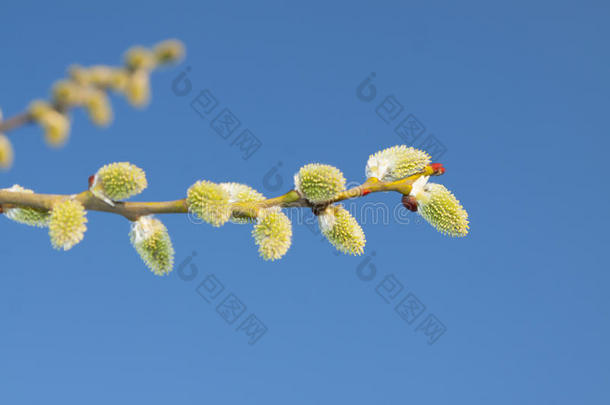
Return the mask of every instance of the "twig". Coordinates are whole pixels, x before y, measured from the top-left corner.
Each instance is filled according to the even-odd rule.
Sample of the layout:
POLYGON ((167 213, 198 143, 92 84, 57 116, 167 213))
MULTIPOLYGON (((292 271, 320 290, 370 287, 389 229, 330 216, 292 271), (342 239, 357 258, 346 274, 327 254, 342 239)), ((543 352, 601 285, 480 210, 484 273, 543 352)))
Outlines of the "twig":
POLYGON ((29 113, 24 112, 7 119, 0 122, 0 133, 5 133, 17 128, 25 125, 29 123, 33 122, 33 120, 29 113))
MULTIPOLYGON (((188 207, 185 199, 159 202, 117 202, 112 206, 96 197, 88 190, 75 195, 42 194, 5 191, 0 190, 0 211, 18 206, 34 208, 42 210, 51 210, 56 203, 66 199, 73 198, 80 202, 86 210, 111 213, 121 215, 133 222, 142 216, 154 214, 188 214, 188 207)), ((255 218, 258 210, 262 208, 278 207, 308 207, 316 212, 327 205, 349 199, 361 197, 370 193, 378 192, 393 191, 403 194, 408 194, 414 181, 422 176, 437 175, 431 166, 427 166, 422 172, 394 182, 384 182, 371 178, 361 185, 340 193, 333 199, 321 205, 316 205, 303 198, 294 189, 281 196, 257 202, 237 202, 232 205, 233 214, 245 217, 255 218)))

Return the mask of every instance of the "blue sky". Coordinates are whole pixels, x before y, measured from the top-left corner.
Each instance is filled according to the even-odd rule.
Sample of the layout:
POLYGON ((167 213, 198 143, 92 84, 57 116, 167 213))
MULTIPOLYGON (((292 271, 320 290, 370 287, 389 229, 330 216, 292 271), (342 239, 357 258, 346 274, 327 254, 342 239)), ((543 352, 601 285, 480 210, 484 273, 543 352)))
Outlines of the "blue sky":
POLYGON ((307 162, 322 162, 340 167, 349 181, 363 181, 365 161, 372 152, 401 143, 417 145, 431 139, 448 173, 439 180, 455 193, 471 215, 471 234, 464 239, 448 239, 403 210, 379 225, 362 213, 363 202, 382 202, 393 213, 400 196, 374 194, 350 207, 363 224, 368 243, 363 257, 338 256, 313 228, 295 224, 292 248, 283 260, 271 263, 259 260, 248 226, 228 225, 220 229, 193 223, 184 215, 163 216, 175 246, 178 270, 163 279, 148 272, 128 242, 129 223, 118 216, 90 212, 86 240, 67 253, 52 250, 46 232, 2 220, 0 227, 0 402, 15 404, 59 403, 121 403, 332 404, 336 403, 603 404, 610 402, 608 262, 608 187, 603 175, 608 145, 608 5, 603 2, 358 2, 127 2, 20 2, 2 4, 0 106, 7 117, 20 111, 34 98, 44 97, 69 64, 118 64, 125 48, 173 37, 185 41, 189 57, 180 65, 153 75, 153 103, 143 111, 133 110, 122 98, 113 98, 116 120, 108 130, 92 126, 81 111, 74 114, 72 136, 65 149, 51 150, 44 145, 39 128, 29 127, 12 133, 17 159, 12 171, 0 174, 0 186, 19 184, 48 194, 82 192, 89 176, 105 163, 128 160, 146 170, 150 186, 136 201, 181 199, 190 185, 199 179, 245 182, 271 197, 291 188, 292 174, 307 162), (225 140, 210 126, 214 115, 226 107, 242 124, 225 140), (189 104, 204 90, 219 102, 211 117, 201 117, 189 104), (246 309, 230 324, 216 310, 226 297, 236 297, 246 309), (247 160, 235 139, 247 128, 262 144, 247 160), (252 346, 242 325, 251 314, 268 329, 252 346), (402 319, 397 309, 402 299, 417 300, 423 310, 417 319, 402 319), (406 141, 395 130, 410 115, 425 129, 406 141), (192 90, 182 97, 175 94, 171 84, 184 71, 192 90), (357 87, 373 72, 374 99, 358 97, 357 87), (403 289, 388 303, 382 296, 389 279, 403 289), (223 287, 215 298, 203 299, 210 284, 223 287), (426 322, 436 322, 444 333, 426 334, 426 322))

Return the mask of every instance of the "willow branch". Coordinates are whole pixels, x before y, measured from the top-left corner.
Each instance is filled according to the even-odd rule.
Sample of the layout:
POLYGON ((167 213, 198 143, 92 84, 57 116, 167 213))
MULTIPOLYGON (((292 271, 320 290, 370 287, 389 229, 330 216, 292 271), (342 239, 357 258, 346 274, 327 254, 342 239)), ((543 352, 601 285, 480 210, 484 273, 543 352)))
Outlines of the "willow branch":
MULTIPOLYGON (((26 125, 36 123, 30 112, 25 111, 7 119, 0 121, 0 133, 4 133, 8 135, 8 132, 12 131, 26 125)), ((58 102, 54 102, 52 105, 53 109, 60 112, 65 113, 77 107, 76 105, 72 106, 68 106, 58 102)), ((101 90, 107 90, 102 87, 97 87, 101 90)))
MULTIPOLYGON (((122 87, 116 83, 117 78, 99 77, 99 69, 104 68, 127 72, 130 75, 135 75, 139 70, 149 74, 160 66, 175 62, 182 58, 184 54, 184 46, 178 40, 167 40, 156 44, 152 49, 146 49, 138 46, 130 48, 127 52, 125 58, 125 65, 120 67, 114 67, 103 65, 95 66, 91 69, 98 69, 98 79, 90 78, 84 81, 75 79, 72 73, 62 81, 71 83, 82 88, 92 88, 104 91, 118 90, 122 87)), ((4 120, 0 119, 0 133, 7 133, 36 121, 30 112, 27 110, 4 120)), ((58 99, 54 93, 49 102, 54 110, 63 114, 76 107, 82 107, 86 104, 81 101, 75 102, 58 99)), ((137 105, 144 104, 145 102, 129 100, 132 104, 137 105)), ((75 95, 66 93, 66 97, 75 95)), ((80 67, 81 72, 85 68, 80 67)), ((64 87, 64 91, 69 90, 64 87)))
POLYGON ((10 118, 0 122, 0 133, 4 133, 8 132, 32 122, 33 122, 32 118, 28 112, 24 112, 10 118))
MULTIPOLYGON (((135 221, 142 216, 157 214, 188 214, 188 207, 185 199, 157 202, 115 202, 113 206, 96 197, 88 190, 75 195, 44 194, 4 191, 0 190, 0 212, 7 209, 17 207, 28 207, 43 210, 51 210, 56 203, 71 198, 79 201, 87 211, 97 211, 121 215, 131 221, 135 221)), ((297 191, 292 190, 283 195, 262 201, 249 203, 237 202, 232 205, 233 214, 245 217, 256 218, 258 210, 265 208, 278 207, 308 207, 316 212, 328 205, 345 200, 364 196, 370 193, 392 191, 407 195, 411 190, 413 182, 422 176, 435 175, 434 170, 429 165, 421 172, 406 178, 393 182, 383 182, 371 177, 363 184, 340 193, 333 199, 321 205, 316 205, 301 197, 297 191)))

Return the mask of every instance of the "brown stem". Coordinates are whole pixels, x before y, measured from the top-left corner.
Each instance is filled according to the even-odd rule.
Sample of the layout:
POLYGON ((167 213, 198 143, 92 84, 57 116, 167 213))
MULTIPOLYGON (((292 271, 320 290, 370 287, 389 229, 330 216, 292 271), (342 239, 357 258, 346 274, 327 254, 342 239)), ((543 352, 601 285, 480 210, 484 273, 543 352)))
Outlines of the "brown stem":
MULTIPOLYGON (((118 214, 132 221, 136 220, 142 216, 154 214, 188 213, 188 207, 185 199, 160 202, 115 202, 113 206, 97 198, 88 190, 75 195, 42 194, 6 191, 0 190, 0 213, 4 210, 18 206, 34 208, 44 210, 51 210, 56 203, 69 198, 73 198, 80 202, 87 211, 97 211, 118 214)), ((254 203, 234 203, 232 208, 235 215, 255 218, 259 209, 277 206, 282 207, 308 207, 318 211, 323 206, 349 199, 361 197, 369 193, 378 192, 393 191, 408 195, 411 189, 411 184, 418 178, 424 175, 434 175, 433 170, 428 166, 422 172, 394 182, 383 182, 373 178, 368 179, 364 184, 342 192, 333 199, 323 204, 315 205, 299 195, 297 191, 293 190, 281 196, 254 203)))
POLYGON ((188 210, 185 199, 172 201, 158 202, 115 202, 113 206, 97 198, 90 191, 85 191, 77 195, 72 196, 68 195, 42 194, 4 191, 0 190, 0 205, 3 209, 12 208, 16 206, 22 206, 44 210, 50 210, 58 202, 73 197, 82 204, 86 210, 112 213, 121 215, 130 220, 135 220, 141 216, 153 214, 187 213, 188 210))
POLYGON ((0 133, 4 133, 25 125, 29 123, 33 122, 33 120, 29 113, 25 112, 2 121, 0 121, 0 133))

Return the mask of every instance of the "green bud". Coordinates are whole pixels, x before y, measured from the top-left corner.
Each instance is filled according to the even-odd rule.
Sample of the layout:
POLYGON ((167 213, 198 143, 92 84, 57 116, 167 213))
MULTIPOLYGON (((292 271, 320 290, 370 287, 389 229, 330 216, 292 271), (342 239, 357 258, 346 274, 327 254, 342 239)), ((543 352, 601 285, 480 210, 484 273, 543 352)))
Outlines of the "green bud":
POLYGON ((180 41, 171 39, 160 42, 156 45, 153 50, 157 63, 169 63, 177 61, 183 58, 185 53, 184 44, 180 41))
POLYGON ((52 110, 42 118, 41 124, 45 131, 45 139, 48 144, 55 147, 62 146, 68 139, 70 128, 70 122, 67 116, 56 111, 52 110))
MULTIPOLYGON (((234 183, 221 183, 220 186, 229 194, 229 203, 239 202, 244 203, 252 202, 253 203, 265 200, 265 198, 262 194, 250 187, 244 184, 234 183)), ((253 221, 253 219, 249 217, 237 216, 233 213, 230 218, 230 222, 241 224, 249 223, 253 221)))
POLYGON ((139 69, 132 73, 128 78, 124 90, 128 100, 134 107, 144 107, 150 102, 150 83, 149 72, 143 69, 139 69))
POLYGON ((126 69, 120 68, 115 68, 111 70, 110 78, 109 76, 108 80, 107 87, 115 91, 119 91, 124 92, 126 88, 129 81, 129 73, 126 69))
POLYGON ((192 185, 187 192, 187 204, 189 211, 193 213, 203 220, 216 227, 218 227, 226 223, 231 217, 232 212, 230 200, 230 194, 220 185, 206 180, 202 180, 192 185))
POLYGON ((95 175, 90 190, 95 196, 107 202, 112 205, 111 201, 118 201, 126 199, 139 194, 147 187, 147 180, 144 171, 138 167, 127 162, 120 162, 106 165, 99 169, 95 175))
POLYGON ((339 192, 345 190, 345 179, 341 171, 333 166, 315 163, 303 166, 294 177, 295 187, 299 194, 314 204, 322 203, 330 200, 336 196, 339 192))
POLYGON ((84 100, 84 104, 87 110, 89 117, 93 123, 99 126, 106 126, 110 124, 113 118, 112 108, 107 94, 102 90, 91 88, 86 93, 84 100))
POLYGON ((68 250, 81 241, 84 237, 84 233, 87 229, 85 224, 87 223, 86 212, 82 204, 75 200, 68 199, 55 204, 51 212, 49 224, 49 233, 52 245, 55 249, 62 250, 68 250))
POLYGON ((444 234, 457 237, 461 237, 468 234, 469 228, 468 214, 454 195, 444 186, 440 184, 428 183, 423 186, 423 191, 414 194, 418 205, 418 213, 439 231, 444 234))
POLYGON ((254 227, 252 234, 259 249, 260 256, 264 259, 274 261, 284 256, 291 245, 292 229, 291 221, 285 214, 278 210, 273 209, 269 209, 260 214, 254 227))
POLYGON ((4 134, 0 133, 0 168, 7 169, 11 167, 14 159, 14 154, 12 145, 9 139, 4 134))
POLYGON ((331 205, 324 210, 318 217, 319 225, 323 235, 340 251, 347 254, 356 255, 362 255, 366 241, 364 233, 362 229, 354 217, 345 209, 340 205, 331 205))
POLYGON ((84 101, 86 90, 87 89, 75 81, 69 80, 58 80, 54 85, 52 91, 53 98, 55 102, 65 106, 81 105, 84 101))
POLYGON ((86 68, 78 65, 72 65, 69 69, 70 78, 81 85, 86 86, 91 86, 103 89, 109 88, 113 90, 121 91, 125 89, 129 75, 127 69, 123 68, 119 68, 102 65, 97 65, 86 68))
POLYGON ((52 109, 52 106, 47 102, 43 100, 35 100, 30 103, 28 108, 28 112, 35 121, 40 122, 43 115, 47 112, 52 109))
POLYGON ((131 224, 130 239, 132 244, 148 268, 156 275, 160 276, 169 274, 173 270, 174 256, 174 251, 172 243, 167 230, 163 223, 152 216, 143 216, 131 224))
MULTIPOLYGON (((49 211, 26 207, 17 207, 13 208, 9 208, 5 209, 4 214, 6 217, 16 222, 37 227, 44 227, 48 226, 50 217, 49 211)), ((13 185, 11 188, 3 189, 3 191, 19 192, 24 193, 33 193, 33 190, 26 189, 18 185, 13 185)))
POLYGON ((35 121, 40 124, 45 131, 45 139, 48 144, 55 147, 62 146, 66 141, 69 135, 70 127, 70 122, 67 116, 57 111, 45 101, 36 100, 30 104, 29 112, 33 119, 35 121))
POLYGON ((150 70, 154 68, 156 64, 155 57, 154 53, 150 50, 144 47, 140 46, 135 46, 127 50, 125 57, 125 64, 131 69, 135 70, 139 69, 150 70))
POLYGON ((366 169, 366 174, 367 178, 376 178, 382 181, 393 181, 401 179, 422 171, 426 165, 430 164, 430 157, 426 152, 410 147, 403 145, 388 148, 378 152, 370 156, 367 162, 366 169))
POLYGON ((89 73, 89 69, 77 64, 73 64, 68 67, 68 75, 70 79, 82 85, 87 85, 91 84, 90 76, 89 73))

